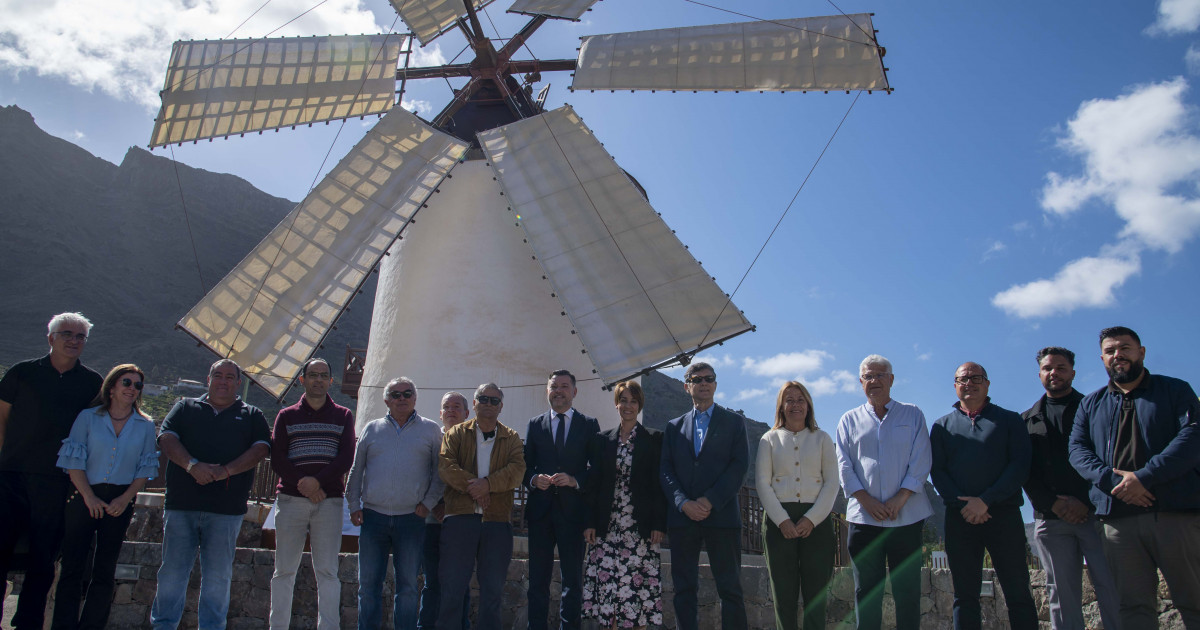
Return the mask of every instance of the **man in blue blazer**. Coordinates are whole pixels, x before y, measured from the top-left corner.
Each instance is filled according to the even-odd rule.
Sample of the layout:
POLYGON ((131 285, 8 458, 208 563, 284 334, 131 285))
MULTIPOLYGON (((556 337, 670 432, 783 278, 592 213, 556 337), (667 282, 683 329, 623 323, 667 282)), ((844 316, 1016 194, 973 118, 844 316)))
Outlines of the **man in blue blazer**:
POLYGON ((740 578, 742 525, 737 497, 748 467, 748 447, 744 421, 741 416, 714 403, 716 388, 715 370, 707 363, 697 362, 690 365, 685 374, 685 386, 693 401, 694 409, 669 422, 664 432, 660 479, 669 504, 668 517, 676 620, 679 630, 695 630, 699 627, 697 594, 700 551, 702 544, 707 550, 721 605, 722 629, 741 630, 748 626, 740 578))
POLYGON ((531 419, 527 428, 524 454, 526 465, 524 484, 529 491, 525 514, 528 522, 529 554, 528 629, 546 630, 550 598, 549 589, 556 545, 558 549, 561 577, 560 628, 574 630, 580 628, 584 549, 583 531, 587 523, 587 502, 583 493, 589 470, 588 444, 599 431, 598 420, 575 411, 571 405, 577 393, 575 376, 566 370, 557 370, 550 375, 547 385, 547 397, 551 410, 531 419))

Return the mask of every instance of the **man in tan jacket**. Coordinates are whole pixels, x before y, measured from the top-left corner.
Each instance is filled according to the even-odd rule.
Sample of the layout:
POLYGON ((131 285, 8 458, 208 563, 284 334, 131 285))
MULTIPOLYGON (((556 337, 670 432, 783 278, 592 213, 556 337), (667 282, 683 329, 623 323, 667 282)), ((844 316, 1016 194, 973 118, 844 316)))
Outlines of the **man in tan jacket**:
POLYGON ((462 602, 470 581, 472 569, 476 569, 480 591, 477 627, 481 630, 498 630, 502 627, 500 615, 501 596, 512 554, 513 539, 510 521, 514 489, 521 483, 525 468, 522 442, 518 433, 500 423, 498 418, 503 406, 503 392, 495 383, 486 383, 476 389, 473 403, 475 417, 450 429, 443 438, 440 455, 439 474, 444 483, 445 517, 442 526, 439 571, 442 591, 438 626, 439 630, 452 630, 462 618, 462 602))

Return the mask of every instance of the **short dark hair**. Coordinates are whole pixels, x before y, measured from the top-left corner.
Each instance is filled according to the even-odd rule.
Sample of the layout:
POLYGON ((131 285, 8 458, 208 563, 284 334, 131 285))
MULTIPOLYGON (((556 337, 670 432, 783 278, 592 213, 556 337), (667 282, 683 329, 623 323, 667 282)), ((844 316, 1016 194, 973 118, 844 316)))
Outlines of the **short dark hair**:
POLYGON ((1102 344, 1104 340, 1121 336, 1130 336, 1141 347, 1141 342, 1138 334, 1130 328, 1122 326, 1114 326, 1100 330, 1099 341, 1102 344))
POLYGON ((1063 347, 1050 346, 1040 349, 1036 356, 1037 363, 1040 365, 1041 361, 1048 355, 1056 355, 1066 358, 1072 368, 1075 366, 1075 353, 1063 347))
POLYGON ((307 376, 309 370, 311 366, 315 363, 323 363, 327 365, 332 372, 332 368, 328 361, 322 358, 310 358, 303 366, 301 372, 301 376, 307 376))
POLYGON ((638 405, 639 411, 644 408, 644 393, 639 383, 633 380, 629 380, 620 382, 614 386, 614 404, 619 404, 622 393, 628 392, 638 405))
POLYGON ((548 382, 553 380, 557 377, 562 376, 566 376, 570 378, 572 386, 576 386, 576 378, 569 370, 563 369, 552 371, 547 379, 548 382))
POLYGON ((695 373, 706 370, 711 371, 715 378, 716 374, 715 369, 707 362, 699 361, 701 362, 696 362, 689 365, 685 372, 684 381, 687 382, 695 373))

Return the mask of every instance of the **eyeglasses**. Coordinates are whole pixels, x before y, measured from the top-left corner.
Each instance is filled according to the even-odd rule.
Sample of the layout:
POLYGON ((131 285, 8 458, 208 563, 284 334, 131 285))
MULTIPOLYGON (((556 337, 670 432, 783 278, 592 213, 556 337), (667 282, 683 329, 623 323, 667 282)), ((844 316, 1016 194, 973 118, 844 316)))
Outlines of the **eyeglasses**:
POLYGON ((686 381, 690 384, 707 383, 713 383, 717 381, 715 375, 708 375, 706 376, 696 376, 689 379, 686 381))
POLYGON ((86 342, 88 339, 88 335, 83 333, 74 333, 73 331, 65 330, 60 331, 55 331, 52 335, 58 335, 62 340, 68 341, 73 340, 79 342, 86 342))
POLYGON ((982 375, 970 375, 968 376, 957 376, 954 380, 956 384, 964 384, 968 383, 977 384, 981 384, 987 381, 986 377, 982 375))
POLYGON ((863 381, 870 382, 886 379, 885 378, 891 374, 889 373, 867 373, 869 374, 864 374, 860 377, 863 381))
POLYGON ((134 381, 129 378, 124 378, 119 381, 123 387, 133 387, 139 391, 143 390, 145 384, 141 381, 134 381))
POLYGON ((401 398, 408 399, 412 398, 415 394, 414 390, 408 389, 406 390, 392 390, 387 392, 387 395, 390 399, 397 400, 401 398))
POLYGON ((480 395, 475 398, 481 404, 495 406, 500 405, 502 401, 502 397, 495 397, 483 395, 480 395))

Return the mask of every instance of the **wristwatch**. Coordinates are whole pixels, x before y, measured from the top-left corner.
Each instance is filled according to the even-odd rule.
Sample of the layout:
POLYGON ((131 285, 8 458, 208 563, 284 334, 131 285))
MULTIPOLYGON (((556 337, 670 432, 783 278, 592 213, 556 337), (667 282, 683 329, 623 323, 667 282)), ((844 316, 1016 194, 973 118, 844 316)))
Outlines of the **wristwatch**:
POLYGON ((186 467, 185 471, 189 473, 196 464, 199 463, 199 460, 195 458, 191 458, 188 463, 186 467))

